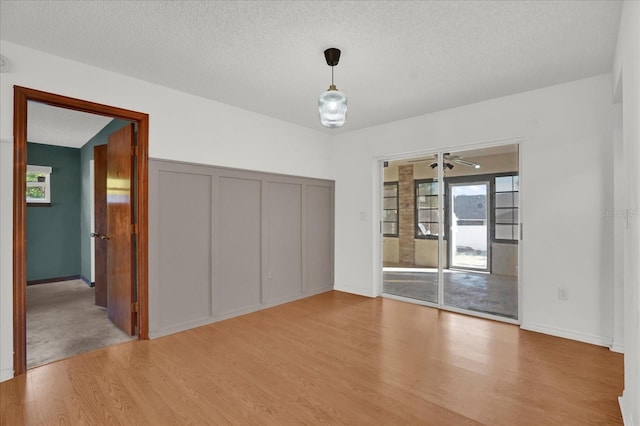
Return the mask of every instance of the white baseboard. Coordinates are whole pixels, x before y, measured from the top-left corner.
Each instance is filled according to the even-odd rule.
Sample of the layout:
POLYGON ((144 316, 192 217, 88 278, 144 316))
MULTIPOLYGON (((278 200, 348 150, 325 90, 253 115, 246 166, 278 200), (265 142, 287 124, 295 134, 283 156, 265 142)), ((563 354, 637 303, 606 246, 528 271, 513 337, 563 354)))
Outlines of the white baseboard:
POLYGON ((344 286, 336 284, 334 287, 334 290, 352 294, 373 298, 378 297, 374 293, 372 289, 344 286))
POLYGON ((611 339, 605 337, 592 334, 579 332, 572 330, 553 327, 541 324, 531 323, 522 323, 521 328, 525 330, 537 332, 563 338, 606 347, 611 347, 611 339))
POLYGON ((610 350, 613 352, 624 354, 624 346, 623 344, 615 343, 615 342, 610 345, 610 350))
POLYGON ((618 398, 620 408, 623 420, 623 425, 626 426, 634 426, 632 415, 630 411, 629 412, 629 407, 625 404, 625 400, 624 395, 618 398))
POLYGON ((13 378, 14 376, 14 372, 12 368, 8 368, 6 369, 0 370, 0 382, 2 382, 13 378))

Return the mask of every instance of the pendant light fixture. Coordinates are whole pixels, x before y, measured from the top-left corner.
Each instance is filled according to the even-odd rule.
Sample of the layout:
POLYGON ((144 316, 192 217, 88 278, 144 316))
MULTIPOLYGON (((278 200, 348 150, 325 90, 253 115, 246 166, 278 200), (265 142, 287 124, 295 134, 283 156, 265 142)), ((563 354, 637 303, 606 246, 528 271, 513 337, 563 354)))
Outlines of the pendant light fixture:
POLYGON ((341 51, 336 48, 328 48, 324 53, 327 64, 331 66, 332 74, 332 79, 331 84, 328 90, 320 95, 318 102, 320 121, 323 126, 331 128, 336 128, 341 126, 345 123, 347 108, 347 99, 344 93, 338 90, 334 84, 334 78, 333 67, 338 65, 341 51))

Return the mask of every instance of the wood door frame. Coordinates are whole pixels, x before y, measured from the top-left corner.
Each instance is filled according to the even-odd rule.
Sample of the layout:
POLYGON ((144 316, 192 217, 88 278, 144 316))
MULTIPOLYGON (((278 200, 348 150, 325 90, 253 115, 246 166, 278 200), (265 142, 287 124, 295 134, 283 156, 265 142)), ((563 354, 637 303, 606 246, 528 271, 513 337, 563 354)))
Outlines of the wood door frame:
POLYGON ((121 119, 137 123, 138 129, 137 141, 138 145, 138 153, 136 161, 137 173, 136 189, 137 193, 136 204, 138 229, 136 251, 137 264, 136 269, 138 310, 137 317, 138 339, 148 340, 148 142, 149 118, 147 114, 18 86, 14 86, 14 106, 13 129, 14 142, 13 175, 13 333, 14 357, 14 376, 26 373, 26 215, 26 203, 25 196, 27 153, 27 109, 28 101, 34 101, 57 107, 121 119))

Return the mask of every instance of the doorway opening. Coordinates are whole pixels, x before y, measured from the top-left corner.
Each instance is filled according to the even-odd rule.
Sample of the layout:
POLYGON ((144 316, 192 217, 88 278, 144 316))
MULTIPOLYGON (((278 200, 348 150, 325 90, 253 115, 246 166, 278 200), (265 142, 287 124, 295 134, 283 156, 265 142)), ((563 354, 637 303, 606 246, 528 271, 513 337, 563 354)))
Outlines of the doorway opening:
POLYGON ((520 231, 519 147, 517 143, 455 152, 439 152, 408 158, 383 161, 382 238, 382 292, 383 296, 510 322, 519 322, 519 287, 518 272, 520 231))
POLYGON ((447 200, 449 206, 450 240, 449 249, 450 269, 489 271, 489 235, 487 202, 489 193, 489 182, 468 182, 466 183, 448 183, 450 200, 447 200))
MULTIPOLYGON (((125 179, 112 179, 116 201, 122 201, 125 191, 129 191, 129 206, 130 216, 123 221, 130 220, 129 225, 117 228, 105 238, 116 241, 115 245, 119 245, 121 240, 130 240, 129 251, 130 280, 128 284, 130 292, 130 298, 120 298, 117 308, 125 311, 117 313, 121 317, 129 317, 131 321, 131 330, 135 328, 139 339, 148 339, 148 202, 148 115, 137 112, 81 100, 21 87, 14 86, 14 195, 13 199, 14 225, 13 245, 14 337, 14 375, 23 374, 27 369, 26 354, 26 335, 27 233, 27 204, 25 195, 27 175, 27 126, 28 104, 31 102, 128 121, 137 126, 137 142, 134 147, 129 146, 125 162, 129 164, 129 187, 125 188, 121 186, 125 179)), ((113 274, 123 274, 119 269, 113 274)), ((113 216, 121 217, 121 213, 113 216)), ((127 331, 130 335, 135 332, 127 331)))

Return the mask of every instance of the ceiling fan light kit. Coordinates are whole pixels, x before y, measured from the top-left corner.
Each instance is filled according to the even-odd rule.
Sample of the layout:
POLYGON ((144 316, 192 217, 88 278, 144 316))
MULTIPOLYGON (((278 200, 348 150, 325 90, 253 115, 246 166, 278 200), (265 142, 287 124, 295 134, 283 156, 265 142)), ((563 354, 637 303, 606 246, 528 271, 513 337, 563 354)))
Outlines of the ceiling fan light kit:
POLYGON ((320 95, 318 102, 320 121, 323 126, 330 128, 335 128, 340 127, 346 122, 347 104, 347 98, 345 94, 337 89, 334 83, 334 76, 333 69, 339 62, 341 51, 336 48, 329 48, 324 51, 325 58, 327 63, 332 68, 332 80, 328 90, 320 95))
MULTIPOLYGON (((450 170, 454 168, 454 165, 450 163, 446 162, 444 163, 443 164, 443 170, 447 171, 445 170, 449 169, 450 170)), ((435 169, 439 163, 435 162, 429 165, 433 169, 435 169)))

